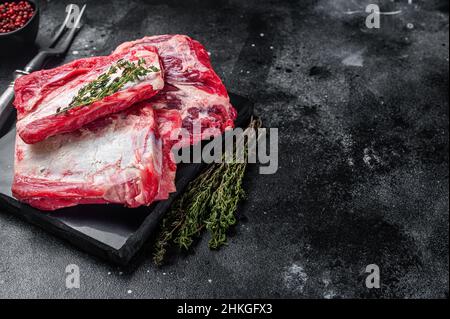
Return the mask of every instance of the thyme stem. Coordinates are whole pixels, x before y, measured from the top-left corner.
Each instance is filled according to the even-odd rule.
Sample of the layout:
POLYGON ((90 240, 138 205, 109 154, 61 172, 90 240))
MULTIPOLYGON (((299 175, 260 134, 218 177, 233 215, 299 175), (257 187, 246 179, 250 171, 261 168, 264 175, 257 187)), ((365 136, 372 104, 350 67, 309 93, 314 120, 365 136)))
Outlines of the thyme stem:
POLYGON ((66 113, 70 110, 77 107, 83 107, 91 104, 117 92, 130 82, 137 82, 140 78, 145 76, 151 72, 157 72, 160 70, 153 66, 145 67, 145 59, 141 58, 135 63, 126 60, 120 59, 105 72, 92 81, 81 88, 71 102, 67 107, 61 107, 56 110, 56 114, 66 113))

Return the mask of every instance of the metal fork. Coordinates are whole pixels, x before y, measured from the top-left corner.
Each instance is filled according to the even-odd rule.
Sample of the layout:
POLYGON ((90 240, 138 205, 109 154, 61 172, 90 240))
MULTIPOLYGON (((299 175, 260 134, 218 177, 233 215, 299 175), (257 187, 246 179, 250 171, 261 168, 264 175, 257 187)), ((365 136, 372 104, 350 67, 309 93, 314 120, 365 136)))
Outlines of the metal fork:
POLYGON ((67 14, 62 24, 50 41, 47 47, 41 49, 39 53, 27 64, 23 70, 16 70, 14 73, 14 80, 10 83, 8 87, 0 97, 0 137, 7 133, 12 122, 12 118, 14 115, 14 109, 11 104, 14 98, 14 83, 16 79, 22 76, 41 69, 44 63, 48 58, 60 56, 66 53, 75 37, 76 33, 82 28, 81 19, 87 6, 84 4, 70 29, 67 24, 71 17, 73 6, 71 4, 67 11, 67 14), (59 41, 68 30, 70 30, 65 38, 59 41))

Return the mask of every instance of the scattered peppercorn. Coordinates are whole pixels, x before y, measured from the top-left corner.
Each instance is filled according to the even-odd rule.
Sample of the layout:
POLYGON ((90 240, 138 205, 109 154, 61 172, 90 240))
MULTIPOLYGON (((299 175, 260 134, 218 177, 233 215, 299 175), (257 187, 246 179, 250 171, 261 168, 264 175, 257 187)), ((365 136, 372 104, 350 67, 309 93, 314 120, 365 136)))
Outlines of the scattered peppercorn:
POLYGON ((34 9, 32 5, 27 1, 20 1, 18 2, 6 2, 0 4, 0 33, 6 33, 11 32, 18 29, 22 27, 30 20, 34 13, 34 9))

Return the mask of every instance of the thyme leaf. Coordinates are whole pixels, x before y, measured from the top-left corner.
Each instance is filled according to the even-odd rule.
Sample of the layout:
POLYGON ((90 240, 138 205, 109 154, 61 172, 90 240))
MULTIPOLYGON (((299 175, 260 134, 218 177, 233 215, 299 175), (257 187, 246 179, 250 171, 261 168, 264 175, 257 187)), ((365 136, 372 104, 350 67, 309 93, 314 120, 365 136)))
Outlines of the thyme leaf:
POLYGON ((84 107, 115 93, 124 87, 126 83, 139 81, 140 78, 145 76, 151 72, 157 72, 160 70, 154 66, 145 67, 145 60, 142 58, 135 63, 122 59, 119 60, 114 64, 104 73, 100 75, 94 80, 84 86, 80 89, 67 107, 61 107, 56 110, 56 114, 66 113, 70 110, 77 107, 84 107))

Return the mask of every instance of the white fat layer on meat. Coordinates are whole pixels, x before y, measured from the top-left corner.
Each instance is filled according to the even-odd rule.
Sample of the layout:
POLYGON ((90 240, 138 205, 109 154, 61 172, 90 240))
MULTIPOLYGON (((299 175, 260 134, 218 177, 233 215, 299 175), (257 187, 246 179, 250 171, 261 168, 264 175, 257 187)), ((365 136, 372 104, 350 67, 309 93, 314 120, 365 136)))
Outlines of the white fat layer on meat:
MULTIPOLYGON (((47 96, 43 100, 35 111, 30 113, 19 121, 20 126, 25 125, 41 118, 52 116, 56 113, 58 108, 63 108, 68 106, 81 88, 90 82, 98 78, 98 76, 108 71, 111 65, 107 65, 101 69, 84 75, 82 79, 78 79, 74 85, 71 81, 65 85, 60 87, 47 96)), ((133 81, 125 84, 119 92, 126 90, 137 85, 144 85, 151 84, 154 90, 161 90, 164 86, 164 82, 161 71, 161 67, 156 53, 147 51, 137 51, 135 56, 145 59, 147 67, 153 66, 160 70, 159 72, 151 72, 145 76, 139 78, 139 81, 133 81)), ((119 77, 124 70, 120 69, 112 76, 115 78, 119 77)))
POLYGON ((184 72, 193 69, 197 70, 201 72, 205 72, 210 69, 201 63, 200 63, 195 54, 192 54, 189 41, 186 37, 181 35, 178 35, 173 37, 168 41, 166 46, 163 49, 167 50, 167 55, 172 55, 180 57, 182 62, 181 64, 182 66, 181 72, 184 72))
POLYGON ((148 135, 148 129, 143 129, 142 125, 133 125, 133 116, 139 123, 140 119, 131 114, 127 119, 116 118, 108 125, 96 131, 82 129, 75 133, 58 135, 36 144, 31 145, 25 144, 18 136, 17 148, 23 155, 23 160, 18 161, 16 157, 16 165, 15 170, 21 173, 21 175, 30 177, 64 181, 64 183, 76 183, 89 184, 94 187, 128 182, 138 180, 142 171, 149 162, 153 163, 156 173, 161 174, 161 160, 159 154, 161 140, 156 140, 153 133, 148 135))

